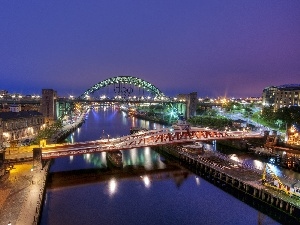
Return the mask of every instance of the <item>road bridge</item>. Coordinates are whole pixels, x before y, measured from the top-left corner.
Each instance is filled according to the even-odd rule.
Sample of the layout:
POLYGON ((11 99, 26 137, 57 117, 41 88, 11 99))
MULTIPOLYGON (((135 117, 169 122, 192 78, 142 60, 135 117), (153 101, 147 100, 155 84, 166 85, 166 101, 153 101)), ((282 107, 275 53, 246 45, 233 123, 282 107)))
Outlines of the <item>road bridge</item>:
POLYGON ((153 130, 141 132, 117 138, 107 139, 101 139, 93 141, 81 142, 72 144, 48 145, 41 148, 41 159, 47 159, 67 156, 100 152, 104 152, 126 150, 135 148, 148 147, 171 144, 176 144, 191 143, 199 141, 221 140, 232 139, 237 139, 262 138, 262 134, 255 132, 231 131, 221 131, 195 127, 190 127, 186 129, 179 128, 175 129, 166 128, 158 130, 153 130))

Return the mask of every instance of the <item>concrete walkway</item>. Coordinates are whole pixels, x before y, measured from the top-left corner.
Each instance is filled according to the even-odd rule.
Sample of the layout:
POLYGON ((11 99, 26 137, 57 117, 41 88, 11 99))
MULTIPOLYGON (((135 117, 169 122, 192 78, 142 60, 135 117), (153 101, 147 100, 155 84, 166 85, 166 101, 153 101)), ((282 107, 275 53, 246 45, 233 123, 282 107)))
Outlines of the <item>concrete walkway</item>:
MULTIPOLYGON (((40 147, 37 145, 32 145, 30 146, 24 146, 16 148, 10 148, 6 149, 5 159, 10 161, 13 165, 9 172, 0 178, 0 225, 6 225, 10 223, 13 225, 28 225, 37 224, 42 203, 47 174, 50 167, 50 161, 47 162, 42 169, 41 165, 33 165, 32 155, 33 156, 32 149, 40 147)), ((66 125, 62 129, 62 131, 67 131, 79 125, 85 119, 85 112, 81 116, 75 123, 66 125)))
POLYGON ((28 225, 37 224, 44 191, 46 178, 49 167, 49 162, 47 162, 45 167, 42 170, 40 165, 36 165, 32 172, 32 162, 25 162, 23 163, 17 164, 11 169, 9 173, 2 177, 0 181, 0 225, 7 225, 9 222, 13 225, 28 225))

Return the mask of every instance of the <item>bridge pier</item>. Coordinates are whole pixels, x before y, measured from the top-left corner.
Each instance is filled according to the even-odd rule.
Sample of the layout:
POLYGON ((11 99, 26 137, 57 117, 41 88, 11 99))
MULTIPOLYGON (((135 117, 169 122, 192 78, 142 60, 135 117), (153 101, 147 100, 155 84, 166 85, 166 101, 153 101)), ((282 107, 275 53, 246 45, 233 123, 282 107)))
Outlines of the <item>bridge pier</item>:
POLYGON ((5 150, 1 151, 0 152, 0 165, 2 161, 3 163, 5 160, 5 150))
POLYGON ((33 148, 33 167, 36 168, 42 169, 42 148, 33 148))

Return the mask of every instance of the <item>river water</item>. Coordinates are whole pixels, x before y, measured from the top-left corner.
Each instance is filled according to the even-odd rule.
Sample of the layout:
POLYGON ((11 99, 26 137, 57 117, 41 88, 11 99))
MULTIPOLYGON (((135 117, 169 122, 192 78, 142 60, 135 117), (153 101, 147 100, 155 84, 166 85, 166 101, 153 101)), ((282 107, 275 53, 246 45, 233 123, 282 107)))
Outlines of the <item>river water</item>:
MULTIPOLYGON (((90 154, 72 157, 66 157, 55 159, 50 172, 60 174, 56 180, 54 179, 47 189, 40 224, 45 225, 54 225, 109 224, 128 225, 185 224, 194 225, 203 224, 207 225, 224 224, 244 225, 263 224, 280 224, 272 219, 220 189, 198 176, 188 171, 175 162, 168 160, 149 148, 139 148, 135 149, 122 151, 123 157, 123 165, 121 169, 111 166, 106 158, 106 153, 90 154), (92 168, 98 168, 96 178, 92 178, 71 171, 78 170, 85 171, 92 168)), ((89 112, 86 122, 69 137, 70 142, 76 142, 93 140, 101 138, 111 138, 129 134, 130 127, 135 126, 151 129, 160 129, 161 125, 134 118, 129 118, 123 113, 111 108, 101 108, 97 110, 93 109, 89 112)))

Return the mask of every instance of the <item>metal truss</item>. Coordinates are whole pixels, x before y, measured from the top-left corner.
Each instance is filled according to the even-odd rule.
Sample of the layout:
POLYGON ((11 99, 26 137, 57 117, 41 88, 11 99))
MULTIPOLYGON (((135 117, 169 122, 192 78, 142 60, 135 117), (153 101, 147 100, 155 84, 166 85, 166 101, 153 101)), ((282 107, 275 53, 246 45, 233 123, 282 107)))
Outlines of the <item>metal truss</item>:
POLYGON ((152 84, 142 79, 130 76, 119 76, 115 77, 109 78, 98 83, 93 86, 87 90, 82 94, 78 97, 81 99, 83 99, 87 96, 107 86, 117 84, 131 84, 137 87, 140 87, 144 89, 152 94, 156 97, 158 98, 166 96, 159 90, 159 89, 152 84))

